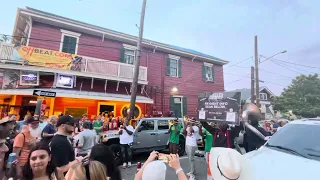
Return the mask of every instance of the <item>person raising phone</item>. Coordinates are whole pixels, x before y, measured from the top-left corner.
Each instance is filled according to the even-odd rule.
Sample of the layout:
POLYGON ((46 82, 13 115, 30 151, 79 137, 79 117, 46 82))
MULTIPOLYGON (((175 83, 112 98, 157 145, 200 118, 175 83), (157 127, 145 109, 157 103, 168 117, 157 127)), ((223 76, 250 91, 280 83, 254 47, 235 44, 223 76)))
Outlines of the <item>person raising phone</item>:
POLYGON ((123 168, 126 168, 128 162, 128 167, 132 166, 131 165, 132 153, 131 146, 132 148, 133 136, 134 128, 130 125, 129 124, 129 120, 126 118, 125 117, 123 125, 121 125, 119 130, 120 140, 121 151, 123 164, 123 168))

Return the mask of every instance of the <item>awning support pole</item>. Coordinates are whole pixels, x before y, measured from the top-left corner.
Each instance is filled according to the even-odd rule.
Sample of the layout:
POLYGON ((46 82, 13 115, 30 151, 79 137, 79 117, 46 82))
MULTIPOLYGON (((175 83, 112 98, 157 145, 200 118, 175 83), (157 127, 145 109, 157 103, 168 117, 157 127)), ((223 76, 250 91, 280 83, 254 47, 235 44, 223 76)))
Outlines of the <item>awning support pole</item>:
POLYGON ((117 84, 116 91, 118 91, 119 87, 120 80, 119 82, 118 80, 117 84))
POLYGON ((104 89, 106 94, 107 86, 107 82, 109 81, 105 80, 105 84, 104 89))

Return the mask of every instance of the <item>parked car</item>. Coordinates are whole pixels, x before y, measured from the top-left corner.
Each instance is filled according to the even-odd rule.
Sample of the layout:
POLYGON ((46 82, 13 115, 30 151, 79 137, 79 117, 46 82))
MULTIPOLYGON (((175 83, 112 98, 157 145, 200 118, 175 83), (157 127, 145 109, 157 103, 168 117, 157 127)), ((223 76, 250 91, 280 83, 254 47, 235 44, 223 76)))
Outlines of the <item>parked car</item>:
MULTIPOLYGON (((132 149, 133 153, 145 152, 149 152, 154 150, 159 151, 164 150, 168 148, 169 140, 169 132, 168 134, 170 120, 172 120, 172 117, 155 117, 153 118, 144 118, 139 121, 133 133, 133 144, 132 149)), ((109 146, 113 152, 117 163, 121 164, 121 160, 120 156, 121 152, 120 147, 118 130, 108 131, 103 133, 102 139, 103 143, 109 146)), ((178 151, 180 156, 184 155, 185 151, 185 137, 180 133, 179 147, 178 151)), ((179 123, 184 127, 183 119, 179 119, 179 123)))
POLYGON ((264 179, 281 180, 288 179, 292 180, 311 179, 318 179, 318 169, 320 166, 320 118, 314 118, 312 119, 304 119, 292 121, 284 126, 282 129, 277 132, 259 149, 251 152, 244 155, 247 160, 251 163, 252 172, 254 177, 253 179, 264 179))

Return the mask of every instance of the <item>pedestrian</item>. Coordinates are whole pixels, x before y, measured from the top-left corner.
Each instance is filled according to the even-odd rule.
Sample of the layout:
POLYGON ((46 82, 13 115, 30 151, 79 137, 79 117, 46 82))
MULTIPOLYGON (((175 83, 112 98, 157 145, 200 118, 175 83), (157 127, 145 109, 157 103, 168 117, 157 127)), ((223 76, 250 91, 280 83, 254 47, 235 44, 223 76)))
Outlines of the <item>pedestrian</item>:
POLYGON ((20 133, 22 129, 22 128, 27 125, 26 120, 32 115, 26 115, 22 121, 18 121, 17 124, 17 129, 20 133))
MULTIPOLYGON (((210 151, 212 147, 213 143, 212 145, 213 141, 213 135, 208 131, 204 128, 203 129, 203 134, 205 141, 205 157, 208 167, 209 165, 209 157, 210 151)), ((211 173, 209 170, 207 173, 207 180, 212 180, 211 173)))
POLYGON ((90 155, 90 161, 98 161, 105 165, 107 168, 107 173, 111 180, 122 180, 121 175, 121 173, 116 163, 117 163, 114 157, 113 153, 110 148, 106 145, 102 144, 96 144, 92 149, 90 155))
POLYGON ((39 143, 34 147, 33 147, 31 151, 29 156, 28 161, 23 168, 23 180, 40 180, 44 179, 55 180, 57 179, 58 173, 54 164, 55 163, 51 163, 51 152, 49 148, 48 144, 43 143, 39 143))
POLYGON ((44 142, 48 144, 51 142, 51 138, 52 139, 56 132, 56 126, 58 118, 57 116, 50 116, 49 121, 48 119, 48 123, 44 128, 41 134, 42 140, 44 142))
POLYGON ((170 154, 177 154, 178 152, 179 142, 180 134, 182 127, 179 123, 179 121, 177 117, 176 119, 172 120, 168 132, 170 134, 169 139, 169 148, 170 154))
POLYGON ((5 180, 6 178, 5 172, 5 168, 6 160, 5 162, 6 156, 5 158, 7 151, 8 153, 9 149, 6 144, 6 139, 8 131, 6 131, 1 125, 0 127, 0 180, 5 180))
POLYGON ((101 116, 97 116, 93 123, 93 127, 95 131, 97 136, 96 140, 100 140, 101 135, 103 128, 103 121, 101 120, 101 116))
POLYGON ((75 159, 75 153, 72 145, 68 137, 69 136, 73 133, 76 120, 71 116, 69 115, 59 116, 57 123, 57 128, 58 130, 56 134, 52 139, 50 145, 52 153, 52 162, 57 166, 57 170, 65 175, 71 166, 83 160, 83 157, 76 157, 75 159))
MULTIPOLYGON (((166 180, 167 168, 164 162, 160 160, 155 160, 159 158, 159 153, 155 151, 153 151, 150 155, 147 160, 140 169, 135 176, 134 180, 166 180)), ((169 166, 173 169, 178 177, 178 180, 187 180, 187 178, 183 171, 183 170, 180 165, 179 156, 176 154, 168 154, 166 163, 167 162, 169 166)))
POLYGON ((92 148, 96 143, 96 132, 92 130, 88 129, 90 128, 90 123, 86 122, 84 122, 83 125, 83 131, 78 134, 75 138, 76 146, 74 146, 78 149, 77 153, 78 152, 77 156, 81 156, 83 157, 87 156, 90 152, 92 148))
POLYGON ((90 161, 87 163, 79 163, 72 166, 68 172, 65 177, 65 180, 108 180, 110 179, 107 174, 107 167, 98 161, 90 161))
POLYGON ((183 130, 183 133, 186 137, 186 150, 188 157, 191 171, 190 169, 190 172, 186 174, 188 175, 190 180, 194 180, 195 178, 196 171, 195 170, 195 160, 194 160, 196 149, 197 151, 197 139, 199 135, 199 132, 202 136, 202 131, 199 131, 199 127, 195 126, 196 120, 193 116, 193 118, 187 120, 187 126, 186 124, 183 130))
POLYGON ((131 165, 132 156, 132 152, 131 147, 132 149, 133 135, 134 129, 130 124, 129 126, 129 122, 127 118, 125 118, 122 127, 121 125, 119 130, 120 140, 121 152, 122 154, 123 168, 130 167, 131 165))
POLYGON ((27 163, 31 148, 34 147, 39 140, 35 134, 34 132, 37 132, 39 127, 39 121, 38 119, 33 117, 34 116, 29 116, 26 120, 27 126, 23 127, 23 128, 19 134, 15 137, 13 145, 13 153, 16 153, 16 157, 18 161, 18 163, 16 167, 18 177, 22 177, 22 170, 21 168, 27 163))
MULTIPOLYGON (((246 128, 247 139, 248 147, 248 152, 255 150, 261 147, 266 141, 263 139, 262 139, 248 128, 246 128)), ((252 126, 265 136, 271 136, 271 133, 267 132, 264 128, 260 127, 259 128, 259 123, 260 117, 252 115, 251 115, 247 118, 249 119, 252 126)))

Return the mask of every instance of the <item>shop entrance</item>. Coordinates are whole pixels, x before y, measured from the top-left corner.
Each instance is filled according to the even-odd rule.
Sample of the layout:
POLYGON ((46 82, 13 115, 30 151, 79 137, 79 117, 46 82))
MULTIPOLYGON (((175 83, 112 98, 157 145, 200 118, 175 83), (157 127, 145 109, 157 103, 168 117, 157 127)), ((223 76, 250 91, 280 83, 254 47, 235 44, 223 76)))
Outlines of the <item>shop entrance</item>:
POLYGON ((20 120, 23 120, 26 115, 31 115, 33 116, 35 112, 37 102, 37 98, 31 97, 24 97, 23 96, 22 101, 19 114, 20 118, 20 120))
POLYGON ((109 116, 107 117, 113 116, 114 118, 115 114, 115 105, 110 103, 99 103, 98 108, 98 113, 105 116, 109 116))

